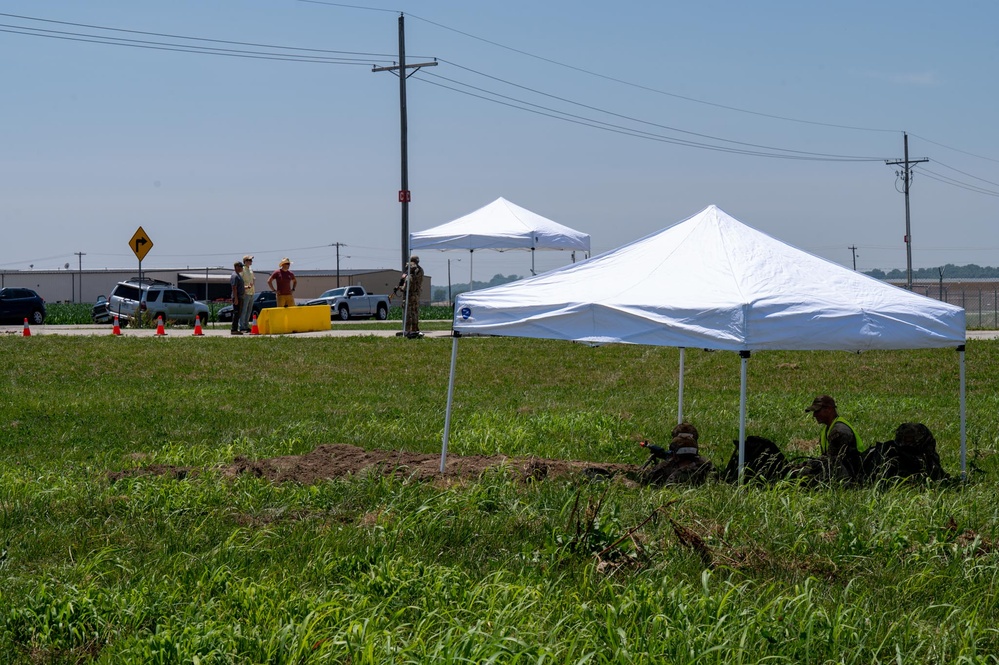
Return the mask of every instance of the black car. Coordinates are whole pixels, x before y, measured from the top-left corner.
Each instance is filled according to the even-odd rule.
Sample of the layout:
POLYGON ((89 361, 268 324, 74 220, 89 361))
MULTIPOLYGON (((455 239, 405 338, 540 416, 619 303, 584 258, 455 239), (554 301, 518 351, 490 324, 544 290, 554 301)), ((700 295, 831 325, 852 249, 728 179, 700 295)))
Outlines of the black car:
POLYGON ((32 324, 38 325, 44 323, 46 315, 45 301, 32 289, 17 287, 0 288, 0 323, 21 323, 26 319, 32 324))
MULTIPOLYGON (((259 315, 262 309, 276 307, 276 293, 272 291, 263 291, 255 294, 252 306, 252 315, 259 315)), ((232 322, 233 310, 231 304, 219 310, 217 314, 218 321, 223 322, 232 322)))

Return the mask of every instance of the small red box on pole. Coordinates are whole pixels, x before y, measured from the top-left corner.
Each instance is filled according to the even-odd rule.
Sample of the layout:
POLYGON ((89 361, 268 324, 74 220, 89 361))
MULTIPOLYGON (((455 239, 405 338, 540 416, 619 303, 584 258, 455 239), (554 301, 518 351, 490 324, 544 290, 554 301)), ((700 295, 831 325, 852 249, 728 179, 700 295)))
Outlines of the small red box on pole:
POLYGON ((399 190, 399 202, 401 203, 405 202, 406 203, 411 202, 411 190, 399 190))

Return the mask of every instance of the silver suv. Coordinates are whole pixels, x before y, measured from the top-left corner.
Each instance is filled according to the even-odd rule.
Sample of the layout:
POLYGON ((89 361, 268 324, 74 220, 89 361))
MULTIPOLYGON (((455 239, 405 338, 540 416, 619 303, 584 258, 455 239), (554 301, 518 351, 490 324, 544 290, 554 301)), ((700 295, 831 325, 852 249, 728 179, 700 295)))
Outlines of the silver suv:
POLYGON ((194 322, 196 316, 200 316, 202 323, 208 323, 209 307, 203 303, 195 300, 185 291, 163 281, 145 278, 141 279, 133 278, 117 284, 108 299, 108 308, 112 316, 117 315, 124 323, 133 320, 137 312, 144 317, 147 313, 153 322, 161 315, 164 322, 175 321, 194 322))

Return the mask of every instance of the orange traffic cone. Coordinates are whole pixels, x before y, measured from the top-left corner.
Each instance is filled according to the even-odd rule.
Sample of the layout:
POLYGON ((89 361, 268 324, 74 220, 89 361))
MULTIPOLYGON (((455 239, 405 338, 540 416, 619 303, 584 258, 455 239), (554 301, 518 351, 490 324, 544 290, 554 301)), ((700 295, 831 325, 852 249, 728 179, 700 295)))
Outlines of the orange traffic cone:
POLYGON ((118 336, 122 335, 121 330, 119 323, 119 319, 117 315, 114 316, 113 329, 112 333, 114 336, 118 336))
POLYGON ((165 336, 166 334, 163 321, 160 315, 157 320, 158 321, 155 335, 159 336, 165 336))
POLYGON ((28 319, 24 318, 23 336, 26 337, 30 337, 31 335, 28 319))
POLYGON ((201 316, 197 315, 196 316, 195 324, 193 334, 195 336, 203 336, 203 331, 201 326, 200 317, 201 316))
POLYGON ((253 316, 251 329, 250 334, 253 335, 258 335, 260 334, 257 321, 257 316, 254 312, 253 316))

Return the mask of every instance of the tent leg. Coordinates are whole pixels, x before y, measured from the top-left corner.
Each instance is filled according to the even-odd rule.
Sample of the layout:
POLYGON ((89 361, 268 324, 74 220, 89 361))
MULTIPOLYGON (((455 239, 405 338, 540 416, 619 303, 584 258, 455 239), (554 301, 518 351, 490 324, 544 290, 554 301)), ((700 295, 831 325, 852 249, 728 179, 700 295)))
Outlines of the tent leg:
POLYGON ((536 248, 532 246, 531 251, 532 264, 531 271, 531 275, 534 276, 537 274, 535 268, 535 254, 536 248))
POLYGON ((440 466, 440 473, 443 474, 445 470, 447 452, 449 440, 450 425, 451 419, 456 366, 458 336, 456 334, 453 338, 450 372, 448 387, 444 430, 442 442, 442 446, 440 466))
POLYGON ((470 257, 469 265, 470 269, 469 284, 469 290, 470 292, 474 290, 473 277, 473 266, 474 250, 469 249, 470 257))
POLYGON ((680 346, 679 367, 678 405, 678 409, 677 424, 683 423, 684 391, 684 379, 685 373, 684 369, 685 361, 685 348, 680 346))
POLYGON ((958 349, 959 353, 960 365, 959 377, 960 385, 959 391, 960 397, 960 470, 962 480, 967 480, 967 469, 966 465, 967 461, 966 436, 966 388, 965 365, 965 346, 961 345, 958 349))
POLYGON ((750 355, 750 351, 740 351, 741 365, 740 390, 739 438, 738 484, 741 485, 744 480, 745 454, 745 434, 746 422, 747 368, 750 355))

